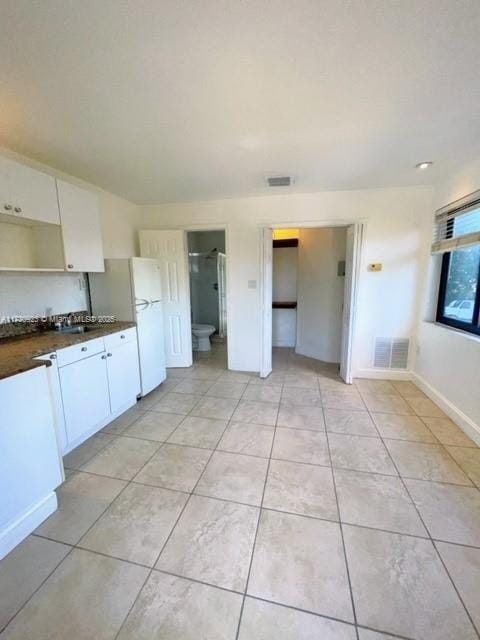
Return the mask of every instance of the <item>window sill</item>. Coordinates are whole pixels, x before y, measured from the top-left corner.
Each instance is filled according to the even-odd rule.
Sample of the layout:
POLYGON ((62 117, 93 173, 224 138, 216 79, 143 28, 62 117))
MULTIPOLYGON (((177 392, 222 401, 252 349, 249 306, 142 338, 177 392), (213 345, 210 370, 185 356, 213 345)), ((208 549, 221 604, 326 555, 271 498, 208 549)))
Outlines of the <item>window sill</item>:
POLYGON ((428 321, 428 319, 425 323, 442 329, 449 332, 457 334, 463 337, 473 341, 480 344, 480 336, 458 328, 454 327, 435 321, 428 321))

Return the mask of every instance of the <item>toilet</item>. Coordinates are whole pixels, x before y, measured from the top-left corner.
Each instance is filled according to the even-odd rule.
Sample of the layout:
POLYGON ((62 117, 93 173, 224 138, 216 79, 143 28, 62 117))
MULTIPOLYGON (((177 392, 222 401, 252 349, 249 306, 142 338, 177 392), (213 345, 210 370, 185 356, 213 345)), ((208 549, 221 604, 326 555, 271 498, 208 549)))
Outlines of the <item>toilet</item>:
POLYGON ((192 346, 193 350, 200 351, 211 351, 210 335, 214 333, 216 329, 213 325, 203 324, 192 324, 192 346))

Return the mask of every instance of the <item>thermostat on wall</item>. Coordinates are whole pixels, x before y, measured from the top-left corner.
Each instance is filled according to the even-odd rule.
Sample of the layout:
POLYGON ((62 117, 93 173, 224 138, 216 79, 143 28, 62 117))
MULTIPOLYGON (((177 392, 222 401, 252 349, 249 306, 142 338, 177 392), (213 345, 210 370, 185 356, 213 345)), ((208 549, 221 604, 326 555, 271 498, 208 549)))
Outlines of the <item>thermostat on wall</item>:
POLYGON ((383 264, 381 263, 372 263, 368 265, 368 270, 372 272, 377 272, 382 271, 383 268, 383 264))

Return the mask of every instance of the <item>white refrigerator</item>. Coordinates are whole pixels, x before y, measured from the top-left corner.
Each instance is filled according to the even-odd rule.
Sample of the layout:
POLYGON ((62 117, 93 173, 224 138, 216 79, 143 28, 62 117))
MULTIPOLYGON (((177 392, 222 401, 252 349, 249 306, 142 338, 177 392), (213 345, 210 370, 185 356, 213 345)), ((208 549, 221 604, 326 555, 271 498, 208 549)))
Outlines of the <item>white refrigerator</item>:
POLYGON ((89 273, 89 280, 92 315, 113 315, 118 320, 136 322, 137 326, 142 397, 146 395, 166 379, 162 296, 159 266, 155 259, 134 257, 122 259, 105 259, 105 273, 89 273))

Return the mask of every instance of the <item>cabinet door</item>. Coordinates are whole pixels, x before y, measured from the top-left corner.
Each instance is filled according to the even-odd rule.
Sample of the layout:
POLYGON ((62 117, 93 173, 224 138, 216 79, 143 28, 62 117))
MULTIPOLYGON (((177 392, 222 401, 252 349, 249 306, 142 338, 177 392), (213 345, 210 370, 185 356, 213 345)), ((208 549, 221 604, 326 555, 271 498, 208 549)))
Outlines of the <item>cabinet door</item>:
POLYGON ((138 395, 140 394, 140 380, 137 342, 133 341, 120 346, 113 347, 107 353, 107 365, 110 395, 111 412, 114 413, 123 406, 127 404, 134 404, 138 395))
POLYGON ((8 160, 8 167, 11 204, 14 208, 13 213, 29 219, 48 223, 59 224, 60 220, 55 181, 54 177, 24 165, 8 160))
POLYGON ((0 405, 1 409, 0 448, 0 559, 16 544, 40 524, 35 513, 35 508, 41 504, 62 481, 62 468, 58 450, 46 371, 46 367, 39 367, 26 372, 0 380, 0 405), (22 518, 22 524, 15 528, 22 518))
POLYGON ((105 354, 98 354, 59 368, 60 380, 69 450, 72 444, 79 444, 96 430, 108 416, 110 411, 106 358, 105 354))
POLYGON ((64 248, 65 260, 67 271, 88 272, 104 272, 103 252, 98 202, 96 194, 61 180, 57 180, 58 196, 64 248))

